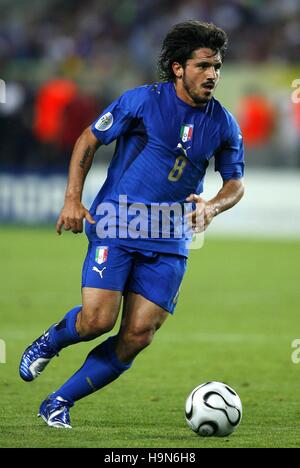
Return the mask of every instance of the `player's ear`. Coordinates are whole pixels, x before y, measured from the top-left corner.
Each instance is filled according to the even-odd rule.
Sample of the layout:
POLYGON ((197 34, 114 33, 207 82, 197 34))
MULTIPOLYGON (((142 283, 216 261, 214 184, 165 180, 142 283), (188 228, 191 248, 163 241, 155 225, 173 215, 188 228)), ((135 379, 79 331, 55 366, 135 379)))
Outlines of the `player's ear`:
POLYGON ((183 74, 183 69, 182 65, 177 62, 173 62, 172 67, 173 72, 176 78, 182 78, 183 74))

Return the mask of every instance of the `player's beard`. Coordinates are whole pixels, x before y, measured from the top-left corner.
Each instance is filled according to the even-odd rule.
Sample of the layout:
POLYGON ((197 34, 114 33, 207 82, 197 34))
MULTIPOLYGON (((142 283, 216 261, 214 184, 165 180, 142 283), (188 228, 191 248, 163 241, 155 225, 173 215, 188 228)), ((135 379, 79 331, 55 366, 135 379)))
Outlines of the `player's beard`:
POLYGON ((185 74, 184 72, 182 79, 183 86, 186 92, 195 104, 197 106, 202 106, 206 104, 210 101, 213 96, 213 92, 208 92, 203 89, 203 92, 201 89, 201 85, 199 85, 200 92, 201 90, 202 92, 202 96, 199 95, 201 94, 194 91, 195 85, 193 87, 191 84, 186 78, 185 74), (207 96, 204 95, 207 94, 207 96))

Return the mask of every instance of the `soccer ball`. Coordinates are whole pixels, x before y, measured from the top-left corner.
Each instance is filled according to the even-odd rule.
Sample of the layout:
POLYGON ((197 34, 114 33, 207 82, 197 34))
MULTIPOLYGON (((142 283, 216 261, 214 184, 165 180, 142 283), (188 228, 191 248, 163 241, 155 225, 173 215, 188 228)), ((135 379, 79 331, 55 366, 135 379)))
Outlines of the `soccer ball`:
POLYGON ((205 437, 213 436, 222 437, 227 436, 233 432, 238 426, 242 417, 242 404, 240 399, 236 392, 226 384, 219 382, 208 382, 196 387, 189 395, 186 401, 185 408, 185 415, 187 423, 192 430, 199 435, 205 437))

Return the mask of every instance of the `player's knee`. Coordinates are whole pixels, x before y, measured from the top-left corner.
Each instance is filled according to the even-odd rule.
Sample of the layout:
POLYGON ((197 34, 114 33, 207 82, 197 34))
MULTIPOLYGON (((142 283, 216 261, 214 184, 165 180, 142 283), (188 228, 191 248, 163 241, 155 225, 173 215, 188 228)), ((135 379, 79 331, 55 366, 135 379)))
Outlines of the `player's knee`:
POLYGON ((79 325, 79 331, 80 336, 85 337, 96 337, 108 332, 114 327, 114 320, 110 317, 102 313, 98 309, 97 311, 86 313, 83 311, 79 325))
POLYGON ((134 350, 136 352, 140 351, 150 345, 153 339, 154 334, 154 330, 153 328, 141 329, 137 328, 133 328, 131 329, 126 331, 123 336, 123 340, 127 346, 134 350))

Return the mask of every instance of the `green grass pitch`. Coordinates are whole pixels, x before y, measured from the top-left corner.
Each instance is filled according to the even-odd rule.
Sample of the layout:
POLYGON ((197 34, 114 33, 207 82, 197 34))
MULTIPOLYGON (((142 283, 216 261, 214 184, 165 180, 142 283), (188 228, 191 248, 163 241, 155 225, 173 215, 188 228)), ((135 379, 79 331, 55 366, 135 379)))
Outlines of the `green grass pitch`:
POLYGON ((86 237, 65 233, 59 238, 52 229, 3 228, 0 234, 1 279, 0 288, 1 327, 0 338, 6 342, 7 363, 0 364, 1 397, 0 447, 103 447, 108 448, 157 447, 174 448, 229 447, 300 447, 300 364, 291 363, 292 341, 300 337, 299 316, 300 306, 299 281, 300 241, 281 241, 222 239, 211 237, 208 233, 203 249, 192 251, 175 316, 169 318, 157 334, 152 345, 139 356, 131 370, 114 383, 80 402, 72 409, 71 416, 74 429, 70 431, 49 429, 36 415, 41 400, 67 379, 81 364, 89 350, 98 342, 80 344, 64 350, 49 366, 43 375, 33 383, 22 382, 18 376, 19 359, 25 347, 52 323, 59 320, 69 308, 81 302, 80 295, 81 266, 86 252, 86 237), (187 427, 184 418, 184 405, 187 395, 196 385, 211 380, 224 381, 237 390, 243 402, 243 420, 237 431, 227 438, 200 438, 187 427))

